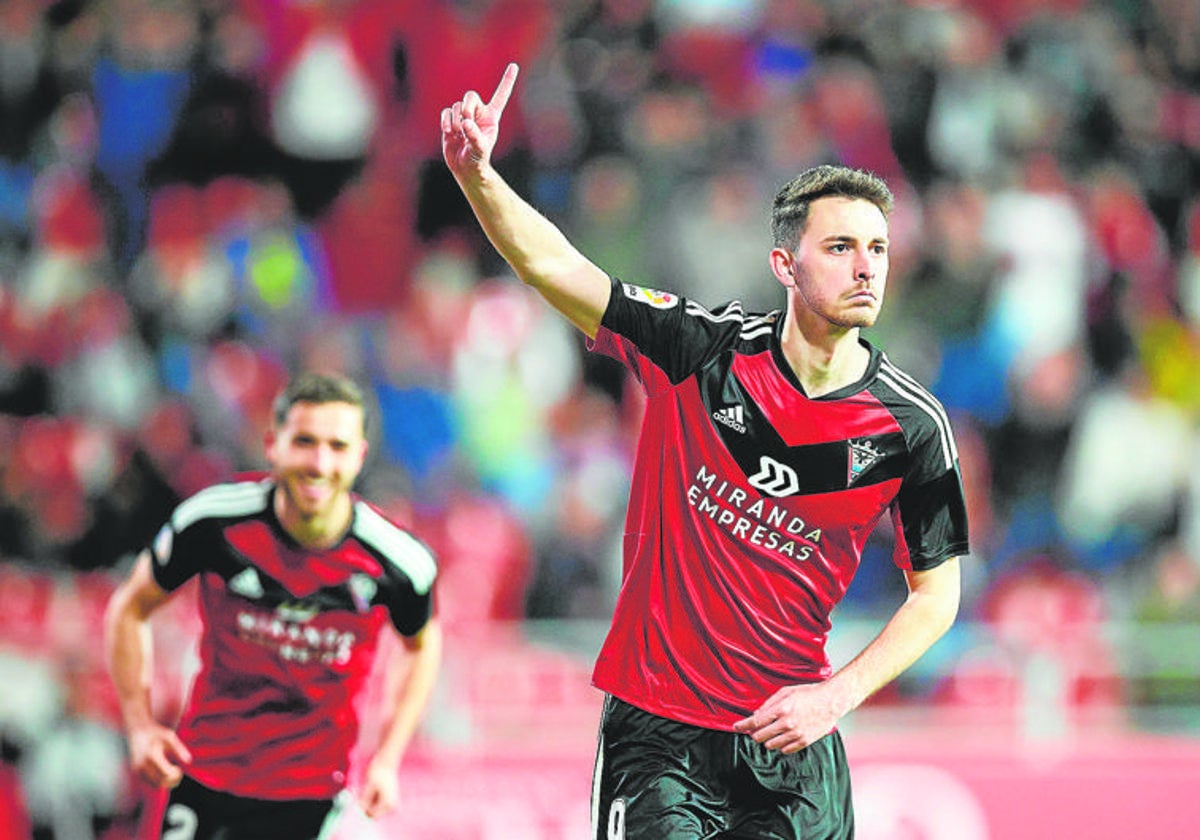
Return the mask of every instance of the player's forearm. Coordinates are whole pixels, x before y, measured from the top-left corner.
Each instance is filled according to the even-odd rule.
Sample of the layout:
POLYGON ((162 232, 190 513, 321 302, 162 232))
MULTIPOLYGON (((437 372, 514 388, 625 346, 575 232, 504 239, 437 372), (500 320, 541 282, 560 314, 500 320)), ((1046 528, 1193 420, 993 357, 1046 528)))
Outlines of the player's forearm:
POLYGON ((117 696, 121 712, 127 731, 153 722, 151 703, 151 637, 148 623, 130 612, 121 600, 114 600, 105 614, 105 645, 107 665, 117 696))
POLYGON ((379 746, 374 759, 398 767, 427 706, 437 680, 442 654, 442 632, 439 624, 434 620, 422 632, 418 645, 407 658, 405 673, 400 674, 394 691, 390 692, 393 699, 385 720, 379 746))
POLYGON ((949 630, 957 614, 959 603, 957 560, 951 560, 953 575, 945 573, 937 583, 926 588, 914 588, 877 637, 849 663, 830 678, 828 688, 834 692, 840 713, 845 714, 856 708, 879 690, 891 682, 913 664, 949 630))
POLYGON ((589 336, 594 337, 608 300, 610 286, 607 275, 577 250, 560 229, 516 193, 492 167, 488 166, 470 178, 461 180, 460 185, 480 224, 491 243, 523 282, 540 292, 546 300, 589 336))

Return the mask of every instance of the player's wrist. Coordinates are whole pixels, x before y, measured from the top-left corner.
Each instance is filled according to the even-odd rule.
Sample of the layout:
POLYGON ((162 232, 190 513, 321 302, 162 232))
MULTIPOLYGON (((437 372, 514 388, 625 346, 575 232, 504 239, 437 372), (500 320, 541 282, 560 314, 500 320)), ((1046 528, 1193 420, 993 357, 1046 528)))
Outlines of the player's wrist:
POLYGON ((154 718, 149 708, 139 703, 123 706, 121 712, 125 729, 131 736, 139 733, 152 731, 160 726, 159 722, 154 718))
POLYGON ((859 706, 866 698, 866 694, 850 672, 842 671, 832 676, 824 683, 823 687, 827 695, 828 706, 833 714, 839 719, 847 715, 859 706))

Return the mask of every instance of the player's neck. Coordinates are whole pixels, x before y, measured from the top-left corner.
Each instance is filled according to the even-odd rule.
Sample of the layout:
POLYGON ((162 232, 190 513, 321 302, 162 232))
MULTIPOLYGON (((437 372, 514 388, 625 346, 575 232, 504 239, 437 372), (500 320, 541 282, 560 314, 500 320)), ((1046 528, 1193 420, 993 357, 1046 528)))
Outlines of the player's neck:
POLYGON ((338 544, 350 526, 353 513, 349 498, 340 501, 327 513, 306 516, 289 504, 283 494, 277 494, 275 508, 276 518, 284 531, 301 546, 308 549, 326 549, 338 544))
POLYGON ((784 328, 781 341, 783 355, 808 396, 815 398, 838 390, 858 381, 865 374, 870 358, 870 351, 859 341, 859 328, 838 328, 827 323, 803 325, 789 313, 784 328))

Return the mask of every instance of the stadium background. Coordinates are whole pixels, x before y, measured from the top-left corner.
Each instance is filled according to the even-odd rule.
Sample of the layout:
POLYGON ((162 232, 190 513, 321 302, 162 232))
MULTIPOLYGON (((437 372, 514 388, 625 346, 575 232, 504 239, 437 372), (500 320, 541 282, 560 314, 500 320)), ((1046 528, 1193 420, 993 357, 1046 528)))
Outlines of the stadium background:
MULTIPOLYGON (((873 339, 932 388, 953 415, 970 499, 974 543, 960 623, 914 670, 845 722, 863 839, 1180 836, 1200 819, 1200 434, 1200 6, 1192 0, 368 0, 4 0, 0 7, 0 838, 27 838, 29 823, 58 821, 57 839, 91 838, 68 825, 90 810, 108 814, 106 840, 130 837, 143 792, 128 780, 99 649, 99 615, 111 586, 178 499, 237 470, 258 468, 270 398, 288 373, 304 366, 340 370, 368 383, 375 412, 374 453, 360 488, 439 551, 449 651, 437 698, 403 771, 405 804, 383 833, 396 837, 565 839, 585 837, 597 698, 587 674, 617 587, 620 524, 639 407, 636 391, 512 279, 484 241, 439 158, 437 112, 472 87, 488 95, 509 59, 524 69, 498 149, 502 171, 601 265, 622 278, 716 303, 734 296, 765 308, 782 302, 766 268, 769 196, 798 169, 830 159, 878 171, 897 191, 891 288, 873 339)), ((881 533, 835 622, 834 654, 844 660, 877 629, 902 594, 881 533)), ((195 616, 181 603, 158 622, 162 716, 177 710, 195 616)))

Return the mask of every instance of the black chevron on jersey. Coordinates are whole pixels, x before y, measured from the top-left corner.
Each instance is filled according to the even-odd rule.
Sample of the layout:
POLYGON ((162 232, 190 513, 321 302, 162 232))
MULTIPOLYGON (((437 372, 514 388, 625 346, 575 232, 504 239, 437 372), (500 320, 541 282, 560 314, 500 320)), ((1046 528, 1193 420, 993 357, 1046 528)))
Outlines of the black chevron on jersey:
POLYGON ((794 446, 788 446, 729 369, 733 357, 732 353, 716 360, 697 374, 697 386, 714 428, 751 485, 775 497, 810 495, 845 490, 850 486, 867 486, 901 477, 906 464, 906 448, 903 432, 889 432, 844 440, 794 446), (858 473, 854 472, 855 448, 869 447, 874 455, 858 473), (735 424, 721 421, 722 412, 731 407, 741 407, 741 420, 735 424), (773 464, 782 464, 790 471, 785 478, 773 464))

